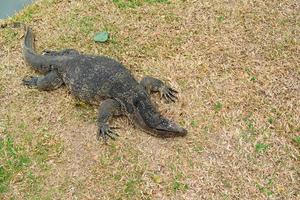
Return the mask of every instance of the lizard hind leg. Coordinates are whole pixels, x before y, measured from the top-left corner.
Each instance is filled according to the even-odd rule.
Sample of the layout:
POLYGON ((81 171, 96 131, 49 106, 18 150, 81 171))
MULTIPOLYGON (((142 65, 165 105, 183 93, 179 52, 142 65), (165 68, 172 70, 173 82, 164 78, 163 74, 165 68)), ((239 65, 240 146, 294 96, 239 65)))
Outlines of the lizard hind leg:
POLYGON ((54 90, 58 88, 63 84, 63 80, 59 77, 56 71, 52 71, 50 72, 44 76, 36 77, 24 78, 23 81, 23 85, 27 86, 28 87, 37 88, 38 90, 42 90, 49 91, 54 90))
POLYGON ((168 101, 166 102, 171 102, 169 101, 175 102, 178 98, 176 95, 178 92, 165 84, 160 80, 152 77, 147 76, 143 78, 140 83, 145 89, 148 93, 149 94, 152 92, 159 92, 161 96, 162 97, 168 101))

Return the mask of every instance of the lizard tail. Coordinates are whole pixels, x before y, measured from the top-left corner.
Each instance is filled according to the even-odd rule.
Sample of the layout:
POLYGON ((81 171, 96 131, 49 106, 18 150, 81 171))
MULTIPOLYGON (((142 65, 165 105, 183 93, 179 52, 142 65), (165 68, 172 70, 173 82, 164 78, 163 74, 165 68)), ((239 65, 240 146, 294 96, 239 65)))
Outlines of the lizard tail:
POLYGON ((31 28, 25 25, 24 28, 25 32, 24 47, 25 48, 28 50, 34 51, 35 50, 34 43, 34 36, 32 31, 31 28))
POLYGON ((24 27, 25 31, 24 41, 23 48, 23 54, 26 62, 31 65, 34 69, 41 73, 46 73, 50 71, 51 70, 51 66, 56 66, 64 60, 65 58, 61 56, 54 56, 44 55, 36 53, 35 48, 34 39, 34 35, 30 27, 29 27, 25 25, 24 27))
POLYGON ((23 48, 23 54, 26 62, 32 66, 35 70, 41 73, 46 73, 50 71, 50 66, 46 58, 42 55, 36 53, 35 50, 34 39, 34 35, 30 27, 26 26, 24 26, 25 32, 23 48))

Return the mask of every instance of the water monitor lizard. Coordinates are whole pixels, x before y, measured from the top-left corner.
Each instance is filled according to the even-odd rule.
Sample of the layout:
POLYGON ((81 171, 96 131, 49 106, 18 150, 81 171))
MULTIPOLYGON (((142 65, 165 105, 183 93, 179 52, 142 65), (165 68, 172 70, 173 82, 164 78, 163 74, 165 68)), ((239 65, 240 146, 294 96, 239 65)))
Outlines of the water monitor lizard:
POLYGON ((34 46, 34 36, 31 28, 25 26, 25 33, 23 49, 25 60, 29 64, 37 71, 45 75, 42 76, 26 78, 22 81, 24 85, 46 91, 54 90, 65 84, 74 96, 81 100, 89 103, 98 105, 102 102, 99 108, 98 121, 97 119, 99 129, 97 133, 97 139, 103 138, 106 142, 108 138, 114 139, 118 134, 113 131, 108 122, 112 116, 125 114, 135 125, 151 135, 162 137, 186 136, 187 130, 181 127, 175 123, 163 117, 152 104, 149 96, 150 92, 160 92, 161 96, 170 101, 175 101, 177 92, 173 89, 167 86, 160 80, 150 77, 143 78, 140 83, 133 77, 129 70, 120 63, 115 60, 108 57, 82 54, 73 49, 67 49, 60 51, 47 51, 42 54, 36 53, 34 46))

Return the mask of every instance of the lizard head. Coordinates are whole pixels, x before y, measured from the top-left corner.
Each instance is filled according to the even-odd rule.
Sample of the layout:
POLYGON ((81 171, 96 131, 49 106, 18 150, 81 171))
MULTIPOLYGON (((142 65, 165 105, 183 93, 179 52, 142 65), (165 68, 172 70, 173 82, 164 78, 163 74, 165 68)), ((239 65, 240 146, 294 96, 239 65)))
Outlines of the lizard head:
POLYGON ((126 106, 128 113, 129 118, 133 121, 135 125, 152 135, 159 137, 169 137, 184 136, 187 134, 187 130, 181 127, 173 121, 167 119, 159 114, 151 102, 149 96, 146 94, 140 94, 132 98, 132 102, 126 106))

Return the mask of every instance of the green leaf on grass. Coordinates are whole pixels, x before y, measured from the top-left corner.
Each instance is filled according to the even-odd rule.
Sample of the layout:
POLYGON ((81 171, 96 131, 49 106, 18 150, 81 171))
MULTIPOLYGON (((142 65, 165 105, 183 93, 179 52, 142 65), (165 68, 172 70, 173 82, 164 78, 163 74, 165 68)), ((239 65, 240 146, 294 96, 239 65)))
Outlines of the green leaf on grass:
POLYGON ((107 41, 109 37, 109 33, 105 31, 103 32, 97 32, 94 37, 94 41, 97 42, 106 42, 107 41))

